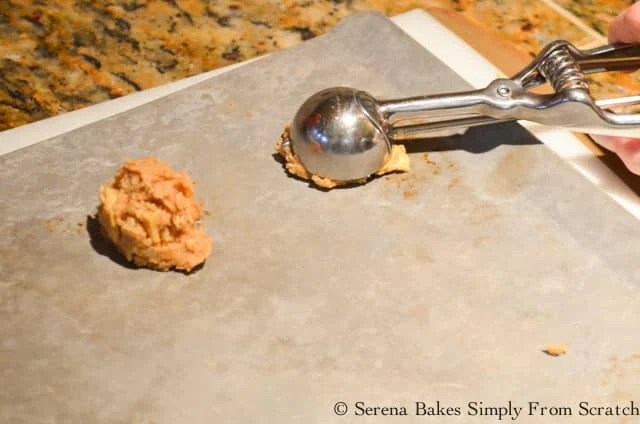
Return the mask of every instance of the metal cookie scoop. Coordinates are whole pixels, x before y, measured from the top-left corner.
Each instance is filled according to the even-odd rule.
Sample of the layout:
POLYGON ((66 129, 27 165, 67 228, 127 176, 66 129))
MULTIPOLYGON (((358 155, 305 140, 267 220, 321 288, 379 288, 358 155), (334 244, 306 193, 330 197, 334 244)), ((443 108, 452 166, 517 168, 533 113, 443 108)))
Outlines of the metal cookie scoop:
POLYGON ((517 120, 523 120, 595 134, 616 135, 640 138, 640 114, 616 114, 604 109, 613 106, 626 106, 640 103, 640 96, 635 96, 596 101, 591 97, 585 74, 621 70, 634 70, 640 67, 640 45, 609 45, 590 50, 582 51, 566 41, 556 41, 549 44, 529 66, 511 79, 497 79, 481 90, 380 101, 363 91, 344 87, 329 88, 317 93, 304 102, 295 115, 290 132, 291 148, 310 173, 336 180, 351 180, 369 177, 386 163, 392 142, 437 136, 461 132, 470 127, 517 120), (552 94, 537 94, 526 90, 547 83, 554 89, 552 94))

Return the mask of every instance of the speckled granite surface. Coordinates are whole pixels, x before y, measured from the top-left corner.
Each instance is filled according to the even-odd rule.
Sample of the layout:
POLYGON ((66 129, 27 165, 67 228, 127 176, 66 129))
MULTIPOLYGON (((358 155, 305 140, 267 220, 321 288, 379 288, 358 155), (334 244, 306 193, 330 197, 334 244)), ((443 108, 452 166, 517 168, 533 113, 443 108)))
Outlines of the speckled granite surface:
POLYGON ((621 11, 633 4, 636 0, 553 0, 559 5, 572 13, 601 34, 606 34, 610 23, 617 15, 621 11))
MULTIPOLYGON (((375 10, 390 16, 415 8, 442 7, 457 11, 532 54, 552 39, 565 38, 581 46, 599 44, 598 32, 605 33, 610 18, 633 2, 626 0, 604 0, 596 3, 589 0, 556 0, 555 4, 563 7, 582 21, 576 22, 542 0, 300 0, 268 1, 206 0, 1 0, 0 5, 0 130, 10 128, 140 90, 152 87, 294 45, 325 32, 345 16, 364 10, 375 10)), ((623 94, 640 88, 634 75, 615 75, 594 80, 594 94, 623 94)))

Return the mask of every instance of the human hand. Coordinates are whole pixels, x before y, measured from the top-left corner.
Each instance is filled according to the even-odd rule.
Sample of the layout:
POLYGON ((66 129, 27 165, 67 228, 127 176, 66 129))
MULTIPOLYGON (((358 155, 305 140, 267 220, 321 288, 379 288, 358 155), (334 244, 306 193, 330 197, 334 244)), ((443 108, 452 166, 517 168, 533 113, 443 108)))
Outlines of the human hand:
MULTIPOLYGON (((640 1, 627 9, 614 19, 609 28, 608 38, 610 43, 640 43, 640 1)), ((630 171, 636 174, 640 175, 640 139, 622 138, 608 136, 592 135, 592 138, 599 144, 618 155, 630 171)))

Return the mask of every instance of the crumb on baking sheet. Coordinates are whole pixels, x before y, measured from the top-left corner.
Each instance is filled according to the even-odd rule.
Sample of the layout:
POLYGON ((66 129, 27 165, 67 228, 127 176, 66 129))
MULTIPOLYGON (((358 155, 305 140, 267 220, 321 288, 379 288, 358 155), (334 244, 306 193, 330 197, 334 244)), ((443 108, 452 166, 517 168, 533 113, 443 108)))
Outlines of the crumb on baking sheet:
MULTIPOLYGON (((336 187, 354 183, 359 184, 363 184, 367 182, 369 178, 341 181, 323 177, 310 173, 305 167, 286 142, 290 140, 290 125, 287 125, 282 134, 276 143, 275 148, 276 152, 285 160, 285 168, 290 174, 306 180, 310 180, 318 187, 328 190, 336 187)), ((390 156, 386 164, 374 174, 378 176, 395 172, 408 172, 410 169, 410 159, 407 153, 404 145, 392 145, 390 156)))
POLYGON ((403 192, 403 197, 406 201, 415 197, 417 193, 415 190, 406 190, 404 191, 403 192))
POLYGON ((46 226, 48 231, 50 232, 54 232, 60 229, 60 227, 63 223, 63 221, 64 221, 62 217, 53 217, 55 218, 48 219, 46 222, 46 226))
POLYGON ((460 182, 460 178, 459 176, 455 176, 448 185, 447 188, 450 190, 456 187, 460 182))
POLYGON ((552 345, 547 345, 543 348, 543 352, 551 356, 557 357, 566 354, 568 350, 568 346, 565 344, 550 344, 552 345))
POLYGON ((188 272, 204 262, 211 252, 211 241, 199 224, 203 208, 194 198, 194 183, 186 173, 174 171, 169 165, 155 158, 144 158, 125 162, 108 184, 100 187, 98 215, 101 230, 127 259, 137 266, 160 270, 174 269, 188 272))

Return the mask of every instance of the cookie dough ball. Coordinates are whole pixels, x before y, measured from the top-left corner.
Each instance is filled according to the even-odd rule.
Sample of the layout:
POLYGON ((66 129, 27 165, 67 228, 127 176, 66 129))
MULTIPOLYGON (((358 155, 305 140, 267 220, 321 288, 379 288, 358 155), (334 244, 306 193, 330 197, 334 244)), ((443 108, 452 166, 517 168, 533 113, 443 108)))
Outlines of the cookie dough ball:
POLYGON ((202 211, 201 205, 194 199, 194 183, 186 173, 174 171, 169 165, 155 158, 144 158, 125 162, 116 175, 108 184, 100 188, 100 204, 98 210, 98 219, 103 232, 126 258, 138 266, 159 270, 175 269, 189 271, 205 261, 211 251, 212 242, 198 224, 202 211))
MULTIPOLYGON (((316 186, 327 190, 348 184, 365 184, 370 178, 366 178, 355 180, 335 180, 313 174, 306 169, 298 157, 292 150, 290 146, 290 125, 286 125, 283 133, 276 143, 275 148, 276 152, 285 159, 285 168, 289 174, 293 175, 306 180, 311 180, 316 186)), ((408 172, 410 169, 410 159, 407 153, 404 145, 392 145, 391 151, 386 163, 375 175, 379 176, 390 173, 399 172, 408 172)))

